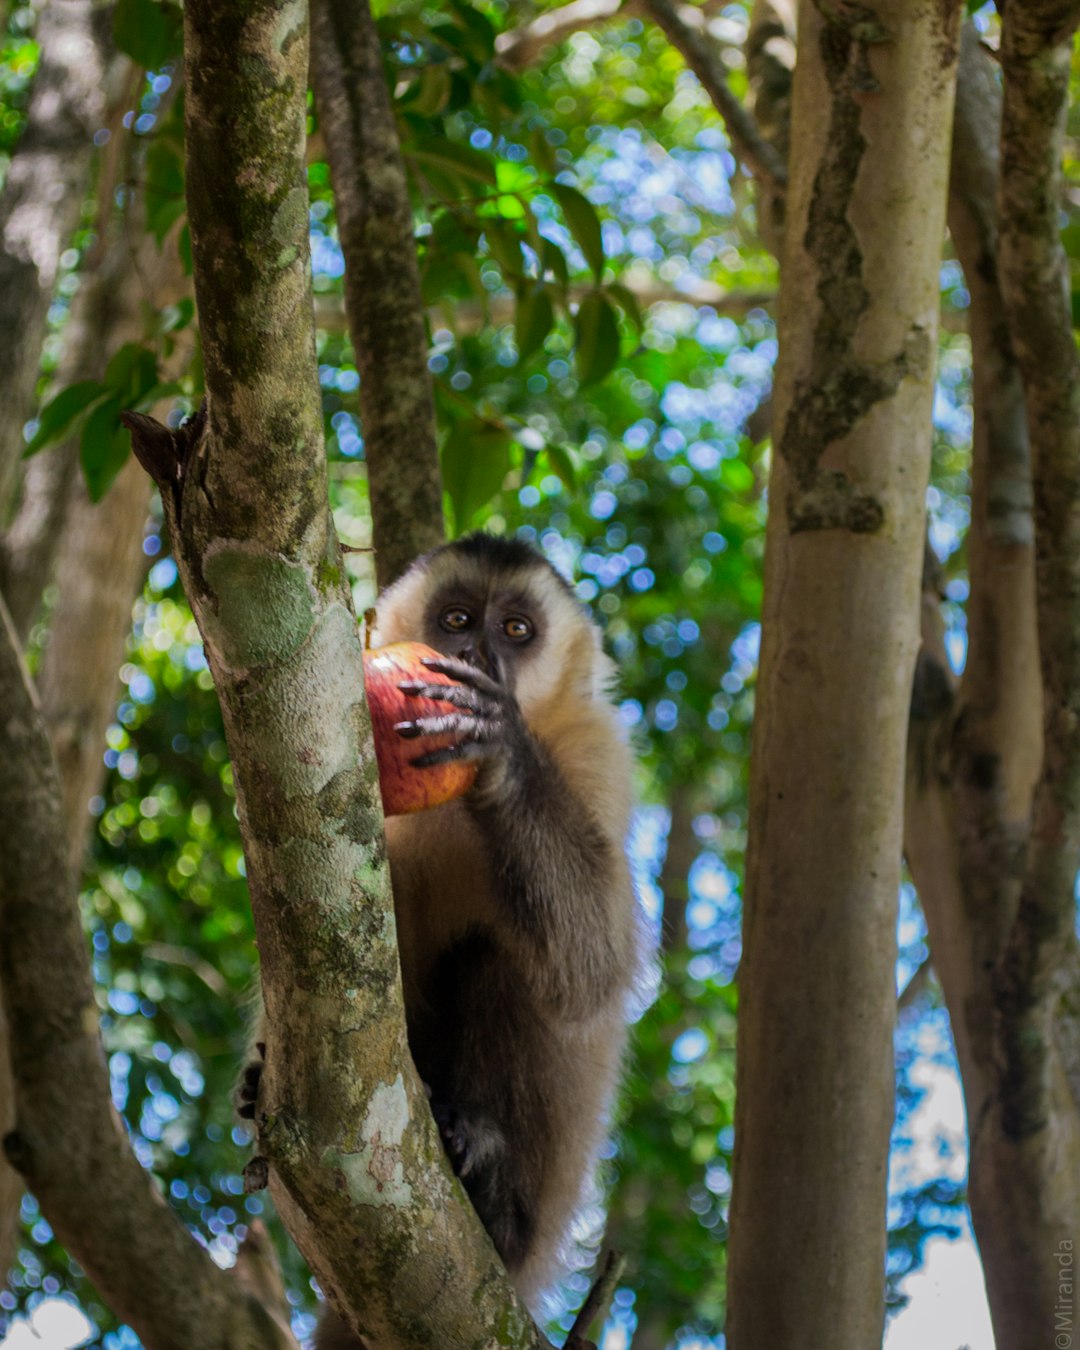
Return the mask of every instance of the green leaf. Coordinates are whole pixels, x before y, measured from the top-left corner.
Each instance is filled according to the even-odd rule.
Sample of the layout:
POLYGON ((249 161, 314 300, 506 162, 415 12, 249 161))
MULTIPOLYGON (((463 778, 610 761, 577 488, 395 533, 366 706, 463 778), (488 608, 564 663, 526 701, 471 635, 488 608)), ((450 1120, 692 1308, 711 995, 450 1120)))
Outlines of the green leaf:
POLYGON ((574 456, 568 447, 557 444, 549 443, 544 447, 550 467, 569 491, 574 491, 577 484, 578 468, 574 456))
POLYGON ((404 100, 411 110, 425 117, 435 117, 444 111, 449 103, 451 91, 451 80, 450 73, 445 64, 432 64, 425 68, 410 95, 404 100))
POLYGON ((560 168, 555 149, 548 140, 543 128, 536 128, 530 134, 530 145, 532 161, 544 176, 554 177, 560 168))
POLYGON ((569 271, 565 256, 560 248, 550 239, 544 238, 541 243, 540 256, 544 272, 552 272, 565 300, 565 293, 569 284, 569 271))
POLYGON ((499 217, 491 217, 484 220, 485 236, 490 253, 506 275, 511 278, 519 278, 523 275, 524 263, 519 234, 515 226, 499 217))
POLYGON ((575 357, 579 380, 584 385, 598 382, 606 376, 618 360, 620 348, 618 327, 615 312, 609 301, 601 291, 593 290, 581 301, 575 320, 576 346, 575 357))
POLYGON ((158 313, 158 332, 162 334, 177 332, 189 326, 194 318, 194 300, 189 297, 183 297, 174 304, 168 305, 158 313))
POLYGON ((153 408, 155 404, 174 397, 182 392, 183 386, 179 381, 169 381, 155 384, 145 390, 134 402, 134 411, 147 411, 153 408))
POLYGON ((519 362, 524 362, 541 348, 554 323, 554 313, 546 286, 542 282, 524 283, 518 292, 515 314, 515 336, 519 362))
POLYGON ((154 139, 147 153, 145 186, 147 227, 154 236, 159 246, 174 223, 184 215, 186 210, 182 151, 168 140, 159 137, 154 139))
POLYGON ((124 406, 131 406, 157 383, 157 366, 155 353, 137 341, 123 345, 110 360, 105 373, 104 383, 107 389, 116 393, 124 406))
POLYGON ((113 35, 117 48, 130 57, 138 65, 150 70, 158 70, 181 51, 182 15, 178 6, 157 3, 153 0, 117 0, 113 15, 113 35))
POLYGON ((604 254, 600 221, 593 206, 581 192, 567 184, 553 183, 550 188, 558 201, 570 231, 581 248, 587 262, 599 281, 604 265, 604 254))
POLYGON ((62 390, 41 409, 37 430, 24 452, 24 457, 29 457, 59 440, 70 430, 77 419, 106 394, 106 389, 99 381, 89 380, 73 384, 62 390))
POLYGON ((633 325, 639 335, 643 332, 644 320, 638 299, 628 287, 621 283, 613 282, 608 285, 606 289, 608 293, 622 309, 627 318, 633 325))
POLYGON ((487 16, 462 0, 450 0, 450 6, 454 12, 454 16, 468 38, 467 48, 470 54, 481 63, 490 61, 494 55, 497 30, 487 16))
POLYGON ((427 136, 407 152, 408 157, 423 165, 429 165, 449 172, 455 176, 477 181, 494 189, 497 185, 494 162, 486 155, 470 146, 455 142, 441 136, 427 136))
POLYGON ((118 420, 122 405, 120 398, 114 396, 99 404, 88 417, 83 428, 80 449, 80 459, 89 495, 93 502, 100 501, 125 463, 130 453, 130 435, 118 420))
POLYGON ((454 423, 444 442, 440 458, 443 482, 452 504, 456 532, 461 533, 468 528, 474 515, 498 493, 511 466, 510 457, 511 436, 505 429, 470 419, 454 423))

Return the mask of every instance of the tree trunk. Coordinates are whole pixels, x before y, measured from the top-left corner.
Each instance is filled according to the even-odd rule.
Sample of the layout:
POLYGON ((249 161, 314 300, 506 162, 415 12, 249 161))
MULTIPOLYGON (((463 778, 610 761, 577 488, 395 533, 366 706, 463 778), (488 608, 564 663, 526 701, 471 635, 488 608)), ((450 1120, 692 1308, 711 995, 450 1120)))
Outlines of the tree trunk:
POLYGON ((421 1345, 539 1347, 545 1343, 509 1284, 487 1237, 451 1172, 407 1048, 402 992, 371 731, 364 700, 361 649, 329 506, 312 314, 303 131, 308 52, 302 9, 193 0, 185 6, 187 187, 207 394, 207 411, 175 434, 146 417, 128 416, 136 452, 159 484, 176 556, 218 690, 234 773, 260 955, 268 1037, 255 1128, 278 1210, 337 1310, 353 1328, 391 1350, 421 1345))
POLYGON ((0 198, 0 313, 5 317, 0 332, 0 523, 6 522, 22 446, 22 428, 33 411, 34 391, 60 259, 75 230, 89 182, 94 149, 92 136, 104 120, 106 48, 109 14, 91 0, 48 0, 39 20, 40 66, 35 74, 26 127, 11 162, 0 198))
POLYGON ((442 490, 437 450, 433 387, 427 363, 428 344, 408 185, 394 111, 386 82, 379 33, 366 0, 315 0, 312 6, 313 81, 332 174, 339 231, 346 264, 346 310, 361 378, 360 408, 371 508, 376 577, 381 589, 396 579, 417 556, 444 541, 442 490))
POLYGON ((700 851, 700 844, 694 831, 694 811, 695 789, 688 784, 678 784, 671 789, 669 800, 670 819, 663 865, 658 880, 663 902, 661 944, 665 955, 685 951, 688 932, 686 911, 690 894, 689 878, 691 869, 700 851))
MULTIPOLYGON (((41 602, 41 592, 57 566, 60 593, 52 613, 39 681, 44 713, 60 770, 69 863, 78 878, 90 823, 88 804, 102 781, 105 731, 115 711, 119 672, 135 599, 146 565, 141 543, 151 493, 147 478, 132 460, 100 503, 91 504, 77 471, 78 446, 73 443, 42 452, 31 461, 20 510, 7 534, 0 560, 0 587, 19 638, 24 639, 41 602)), ((116 222, 99 269, 81 288, 65 337, 68 346, 62 383, 103 376, 107 358, 125 342, 141 337, 145 304, 158 311, 188 290, 174 238, 160 248, 129 215, 116 222)), ((0 1271, 5 1270, 5 1234, 15 1234, 22 1183, 0 1158, 0 1271)), ((0 1019, 0 1115, 13 1108, 13 1084, 4 1090, 9 1068, 6 1028, 0 1019)), ((189 352, 179 342, 169 365, 179 367, 189 352)), ((0 1119, 0 1137, 14 1126, 14 1115, 0 1119)))
MULTIPOLYGON (((0 1156, 0 1284, 5 1283, 7 1274, 13 1264, 17 1248, 20 1199, 23 1192, 23 1183, 17 1172, 0 1156)), ((0 987, 0 1140, 4 1139, 14 1128, 16 1122, 14 1088, 8 1045, 8 1029, 3 1007, 3 991, 0 987)))
POLYGON ((761 664, 754 734, 739 1027, 728 1334, 733 1350, 797 1345, 864 1350, 882 1338, 887 1153, 893 1114, 892 1054, 896 909, 900 862, 904 750, 918 620, 940 261, 958 17, 948 6, 882 4, 847 21, 844 7, 823 14, 804 1, 800 13, 775 403, 776 449, 770 491, 761 664))

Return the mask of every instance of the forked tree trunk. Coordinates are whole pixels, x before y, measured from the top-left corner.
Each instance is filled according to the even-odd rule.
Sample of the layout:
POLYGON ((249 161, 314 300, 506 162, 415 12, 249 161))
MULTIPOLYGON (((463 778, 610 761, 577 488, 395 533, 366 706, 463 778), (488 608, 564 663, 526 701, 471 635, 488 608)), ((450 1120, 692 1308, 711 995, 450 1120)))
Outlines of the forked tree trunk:
POLYGON ((893 1112, 892 1054, 896 904, 899 883, 904 753, 909 698, 916 650, 941 246, 959 15, 949 6, 881 3, 872 10, 830 6, 828 21, 806 0, 800 9, 775 404, 775 455, 770 491, 761 667, 754 737, 738 1050, 738 1078, 730 1278, 729 1342, 734 1350, 762 1350, 799 1345, 862 1350, 881 1342, 883 1316, 886 1163, 893 1112))

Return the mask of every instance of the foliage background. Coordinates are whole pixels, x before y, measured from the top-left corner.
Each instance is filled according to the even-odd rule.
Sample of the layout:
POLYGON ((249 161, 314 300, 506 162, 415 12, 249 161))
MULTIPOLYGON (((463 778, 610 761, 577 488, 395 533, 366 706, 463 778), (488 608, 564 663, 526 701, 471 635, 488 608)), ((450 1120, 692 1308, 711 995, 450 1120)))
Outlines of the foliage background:
MULTIPOLYGON (((606 1162, 611 1239, 630 1256, 612 1323, 642 1346, 720 1332, 732 1137, 734 1020, 747 764, 760 598, 776 265, 757 235, 753 198, 710 101, 662 34, 633 15, 573 35, 519 74, 499 63, 496 38, 545 6, 402 3, 382 6, 380 23, 411 179, 438 403, 448 518, 456 532, 479 526, 535 540, 594 608, 621 667, 620 705, 641 757, 641 813, 633 848, 645 906, 657 925, 664 896, 678 908, 687 881, 663 866, 673 804, 693 829, 685 928, 669 951, 664 980, 645 990, 613 1146, 606 1162)), ((144 543, 147 582, 138 601, 81 897, 115 1094, 137 1150, 189 1227, 226 1263, 266 1200, 241 1194, 246 1138, 233 1122, 229 1095, 245 1037, 243 1008, 255 961, 230 773, 212 684, 163 539, 151 522, 144 543)), ((912 1127, 932 1086, 954 1072, 946 1015, 932 977, 904 1002, 897 1037, 897 1109, 890 1212, 890 1287, 896 1304, 931 1235, 966 1233, 963 1139, 942 1130, 934 1164, 912 1127)), ((146 341, 117 355, 103 381, 60 404, 53 378, 68 310, 97 237, 91 208, 67 255, 42 362, 42 415, 26 432, 32 449, 78 430, 90 489, 102 495, 128 452, 113 423, 119 406, 149 406, 164 390, 158 363, 193 316, 183 304, 148 325, 146 341)), ((122 131, 128 155, 139 144, 140 179, 116 192, 118 212, 142 192, 148 226, 163 247, 185 249, 179 128, 177 10, 149 0, 119 0, 115 42, 146 72, 122 131)), ((341 316, 342 263, 326 167, 312 123, 311 237, 320 322, 319 356, 336 517, 342 540, 362 549, 369 538, 356 365, 341 316)), ((960 270, 945 261, 930 540, 945 566, 953 663, 963 664, 970 365, 960 270)), ((71 1295, 92 1319, 95 1345, 135 1346, 133 1332, 116 1324, 27 1198, 19 1262, 0 1298, 0 1318, 31 1312, 47 1295, 71 1295)), ((12 6, 0 50, 0 155, 16 145, 36 55, 31 7, 12 6)), ((735 93, 745 96, 745 5, 709 7, 735 93)), ((924 968, 926 932, 911 889, 901 894, 899 988, 924 968)), ((298 1333, 309 1332, 315 1297, 297 1256, 279 1233, 298 1333)), ((202 385, 197 354, 175 387, 182 407, 194 407, 202 385)), ((362 552, 351 556, 359 612, 372 598, 370 568, 362 552)), ((582 1262, 598 1243, 603 1211, 596 1206, 581 1222, 582 1262)), ((588 1285, 581 1270, 569 1277, 555 1321, 588 1285)), ((48 643, 47 615, 31 635, 32 658, 48 643)), ((1065 236, 1075 254, 1080 224, 1072 214, 1065 236)))

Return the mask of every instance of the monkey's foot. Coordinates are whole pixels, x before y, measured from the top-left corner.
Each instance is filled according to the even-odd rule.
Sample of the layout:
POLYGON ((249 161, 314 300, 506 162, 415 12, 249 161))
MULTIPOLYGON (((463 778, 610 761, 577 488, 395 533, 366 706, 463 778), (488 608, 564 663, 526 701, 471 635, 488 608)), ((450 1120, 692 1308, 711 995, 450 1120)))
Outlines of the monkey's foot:
POLYGON ((476 1167, 485 1165, 504 1148, 503 1134, 495 1124, 483 1116, 470 1116, 443 1102, 432 1101, 431 1110, 456 1175, 465 1179, 476 1167))
POLYGON ((244 1067, 236 1091, 237 1113, 242 1119, 254 1120, 258 1092, 265 1059, 265 1045, 260 1041, 255 1047, 259 1058, 250 1062, 244 1067))

